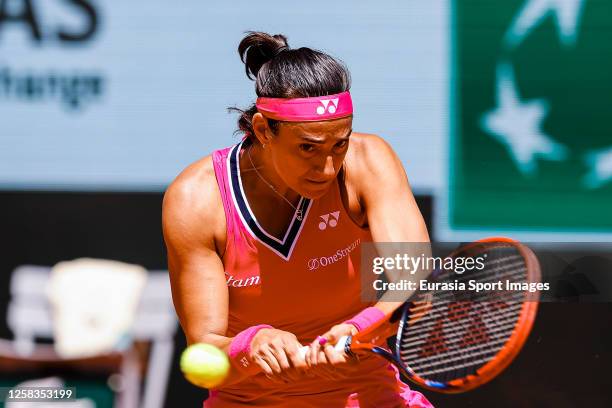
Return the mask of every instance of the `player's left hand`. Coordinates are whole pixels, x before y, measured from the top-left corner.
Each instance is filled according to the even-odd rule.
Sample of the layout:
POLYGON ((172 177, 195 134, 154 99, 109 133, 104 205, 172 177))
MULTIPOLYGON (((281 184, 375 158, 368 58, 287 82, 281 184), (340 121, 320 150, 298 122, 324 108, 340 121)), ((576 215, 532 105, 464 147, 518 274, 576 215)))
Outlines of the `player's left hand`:
POLYGON ((354 325, 342 323, 334 326, 327 332, 322 335, 317 337, 310 345, 306 353, 305 358, 306 363, 311 370, 312 368, 312 373, 328 379, 338 379, 346 376, 346 370, 351 365, 356 363, 356 359, 346 356, 343 352, 339 352, 334 349, 334 346, 342 336, 351 336, 357 333, 357 329, 354 325), (321 338, 325 339, 322 346, 321 338))

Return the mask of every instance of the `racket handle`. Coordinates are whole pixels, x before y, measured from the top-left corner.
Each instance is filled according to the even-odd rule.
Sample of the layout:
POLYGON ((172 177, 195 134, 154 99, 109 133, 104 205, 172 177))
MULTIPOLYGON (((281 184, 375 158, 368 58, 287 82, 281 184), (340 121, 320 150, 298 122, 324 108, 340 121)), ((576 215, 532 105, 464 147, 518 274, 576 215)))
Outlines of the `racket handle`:
MULTIPOLYGON (((342 336, 339 340, 334 347, 335 350, 340 353, 344 353, 346 344, 347 344, 349 337, 347 336, 342 336)), ((304 346, 299 349, 299 355, 301 359, 304 359, 307 351, 309 347, 308 346, 304 346)))

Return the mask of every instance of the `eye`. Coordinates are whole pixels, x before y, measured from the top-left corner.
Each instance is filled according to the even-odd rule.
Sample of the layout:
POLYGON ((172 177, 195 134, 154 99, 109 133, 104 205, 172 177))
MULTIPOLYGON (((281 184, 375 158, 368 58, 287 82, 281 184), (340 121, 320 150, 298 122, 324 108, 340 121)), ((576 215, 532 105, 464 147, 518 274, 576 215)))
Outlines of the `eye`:
POLYGON ((304 152, 309 153, 313 151, 314 151, 315 147, 314 145, 305 143, 299 145, 300 150, 301 150, 304 152))
POLYGON ((342 148, 344 147, 348 144, 348 140, 343 140, 339 142, 334 146, 338 148, 342 148))

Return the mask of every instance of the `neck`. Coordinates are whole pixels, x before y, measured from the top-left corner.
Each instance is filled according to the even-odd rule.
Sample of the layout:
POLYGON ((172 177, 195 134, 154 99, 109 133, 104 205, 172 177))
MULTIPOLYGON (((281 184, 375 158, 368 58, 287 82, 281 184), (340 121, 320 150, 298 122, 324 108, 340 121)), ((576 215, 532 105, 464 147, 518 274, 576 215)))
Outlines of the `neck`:
POLYGON ((257 143, 253 143, 246 148, 241 154, 240 167, 242 177, 244 182, 250 186, 258 195, 261 194, 272 197, 277 200, 286 200, 296 207, 300 199, 300 195, 286 185, 275 170, 270 159, 266 153, 268 153, 257 143))

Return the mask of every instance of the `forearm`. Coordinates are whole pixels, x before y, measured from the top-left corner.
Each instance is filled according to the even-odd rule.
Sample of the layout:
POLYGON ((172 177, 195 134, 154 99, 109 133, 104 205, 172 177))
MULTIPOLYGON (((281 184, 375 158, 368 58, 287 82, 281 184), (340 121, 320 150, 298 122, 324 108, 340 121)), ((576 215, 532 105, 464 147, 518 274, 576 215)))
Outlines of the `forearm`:
MULTIPOLYGON (((188 345, 199 343, 205 343, 213 345, 223 351, 227 355, 229 356, 232 342, 235 338, 223 336, 213 333, 208 333, 197 337, 188 338, 188 345)), ((230 358, 230 369, 226 378, 220 386, 226 386, 235 384, 250 376, 238 367, 235 361, 230 358)))
MULTIPOLYGON (((263 370, 253 359, 252 345, 257 344, 257 338, 261 344, 260 332, 267 332, 263 337, 270 336, 270 331, 277 332, 272 326, 265 324, 261 324, 248 327, 235 336, 231 338, 212 333, 201 337, 202 341, 216 346, 227 354, 229 358, 230 364, 230 370, 226 379, 222 385, 230 385, 238 382, 250 376, 258 374, 263 370)), ((294 335, 291 335, 293 340, 297 340, 294 335)))

